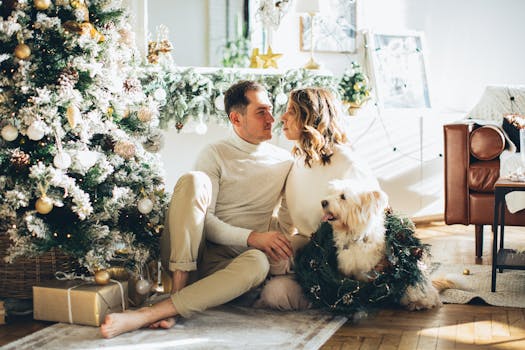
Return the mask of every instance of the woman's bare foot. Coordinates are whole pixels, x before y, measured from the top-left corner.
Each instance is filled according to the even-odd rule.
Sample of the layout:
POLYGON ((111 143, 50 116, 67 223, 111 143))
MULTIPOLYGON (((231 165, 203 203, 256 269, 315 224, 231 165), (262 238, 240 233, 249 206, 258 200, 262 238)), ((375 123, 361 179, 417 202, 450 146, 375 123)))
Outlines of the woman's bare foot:
POLYGON ((168 329, 172 327, 176 324, 176 321, 174 317, 172 317, 152 323, 148 328, 153 329, 161 328, 166 329, 168 329))

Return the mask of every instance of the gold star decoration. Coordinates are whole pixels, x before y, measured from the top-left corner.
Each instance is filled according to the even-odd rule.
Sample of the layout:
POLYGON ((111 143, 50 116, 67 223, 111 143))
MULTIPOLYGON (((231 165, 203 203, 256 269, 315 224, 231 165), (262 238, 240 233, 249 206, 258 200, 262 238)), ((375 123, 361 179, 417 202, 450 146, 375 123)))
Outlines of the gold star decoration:
POLYGON ((273 53, 273 52, 270 46, 269 45, 267 53, 259 56, 263 61, 263 68, 270 68, 268 67, 278 68, 277 61, 283 54, 277 53, 273 53))
POLYGON ((260 56, 258 48, 254 48, 252 51, 252 53, 250 59, 250 68, 262 68, 264 63, 260 56))

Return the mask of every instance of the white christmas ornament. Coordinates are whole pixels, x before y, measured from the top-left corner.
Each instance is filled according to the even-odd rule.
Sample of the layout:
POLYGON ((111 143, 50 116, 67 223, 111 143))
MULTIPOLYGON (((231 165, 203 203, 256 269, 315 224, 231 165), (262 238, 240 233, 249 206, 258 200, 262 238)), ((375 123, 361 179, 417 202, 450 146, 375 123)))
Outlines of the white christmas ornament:
POLYGON ((58 169, 66 169, 70 166, 72 161, 70 155, 64 152, 60 152, 55 155, 53 162, 54 166, 58 169))
POLYGON ((167 95, 165 90, 163 88, 159 88, 155 90, 153 96, 157 101, 161 101, 165 100, 167 95))
POLYGON ((221 95, 217 96, 214 101, 214 105, 217 110, 223 111, 225 109, 224 102, 224 97, 221 93, 221 95))
POLYGON ((282 92, 280 92, 276 97, 276 103, 279 105, 285 105, 287 103, 288 99, 287 95, 282 92))
POLYGON ((18 129, 12 125, 10 124, 5 126, 4 126, 1 131, 1 135, 3 139, 9 142, 14 141, 18 136, 18 129))
POLYGON ((151 289, 152 285, 152 284, 149 280, 141 279, 139 280, 138 280, 135 287, 138 294, 143 295, 147 294, 151 289))
POLYGON ((139 201, 137 205, 139 212, 143 214, 148 214, 152 211, 153 207, 153 203, 149 198, 145 197, 140 200, 139 201))
POLYGON ((80 165, 84 168, 88 169, 90 168, 97 162, 99 155, 97 152, 87 151, 79 151, 77 154, 77 159, 80 165))
POLYGON ((39 121, 34 121, 29 127, 26 132, 29 139, 36 141, 40 140, 44 137, 45 133, 44 126, 43 122, 39 121))
POLYGON ((206 124, 201 121, 198 125, 195 126, 195 133, 199 135, 203 135, 207 133, 208 128, 206 124))

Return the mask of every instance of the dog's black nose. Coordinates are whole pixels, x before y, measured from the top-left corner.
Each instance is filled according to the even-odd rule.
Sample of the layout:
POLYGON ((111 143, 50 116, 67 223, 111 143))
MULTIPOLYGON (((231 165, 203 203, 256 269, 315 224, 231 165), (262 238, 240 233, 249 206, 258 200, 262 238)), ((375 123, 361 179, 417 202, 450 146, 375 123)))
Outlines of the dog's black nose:
POLYGON ((321 203, 322 207, 324 208, 328 206, 328 201, 326 200, 322 200, 321 203))

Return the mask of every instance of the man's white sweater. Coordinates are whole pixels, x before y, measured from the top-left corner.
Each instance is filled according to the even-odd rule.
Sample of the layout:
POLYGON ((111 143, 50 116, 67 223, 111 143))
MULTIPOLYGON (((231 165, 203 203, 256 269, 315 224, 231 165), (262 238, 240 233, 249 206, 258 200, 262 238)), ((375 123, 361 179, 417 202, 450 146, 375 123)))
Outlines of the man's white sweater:
MULTIPOLYGON (((231 137, 208 146, 201 152, 196 163, 195 169, 206 173, 210 178, 212 185, 212 201, 208 209, 204 227, 206 239, 222 245, 247 246, 247 238, 252 231, 263 232, 270 230, 274 224, 272 217, 275 208, 281 201, 284 190, 284 185, 292 163, 291 155, 285 150, 266 142, 256 145, 247 142, 233 132, 231 137)), ((290 229, 291 223, 285 202, 279 211, 279 221, 284 231, 290 229)))

